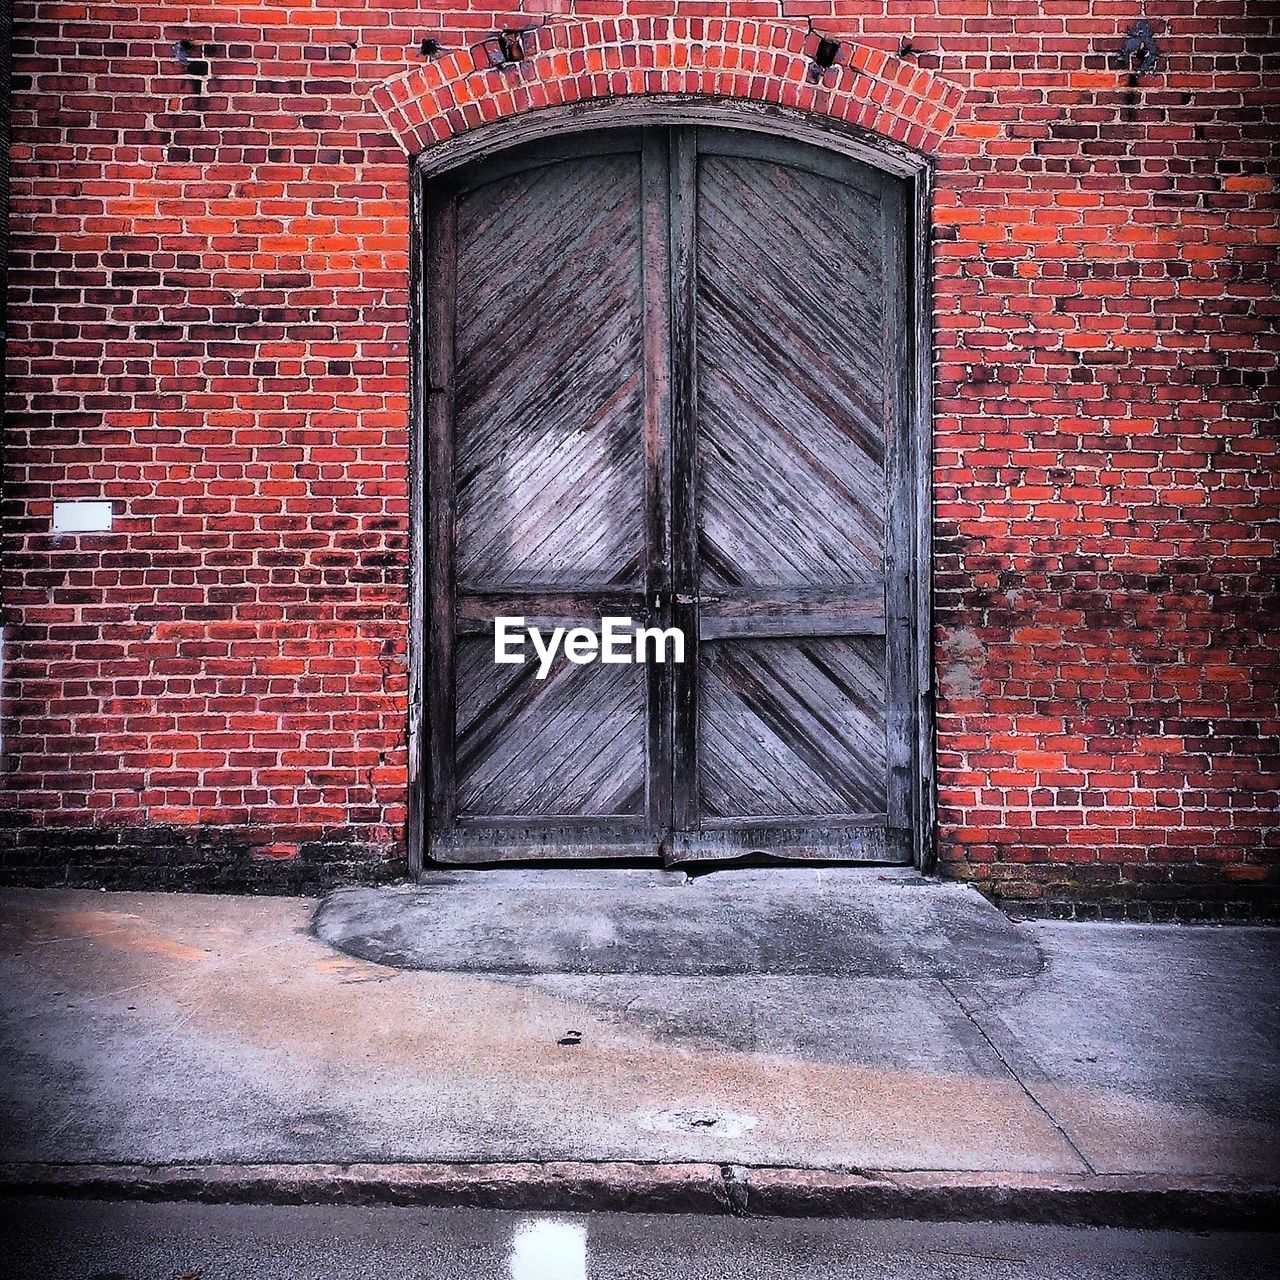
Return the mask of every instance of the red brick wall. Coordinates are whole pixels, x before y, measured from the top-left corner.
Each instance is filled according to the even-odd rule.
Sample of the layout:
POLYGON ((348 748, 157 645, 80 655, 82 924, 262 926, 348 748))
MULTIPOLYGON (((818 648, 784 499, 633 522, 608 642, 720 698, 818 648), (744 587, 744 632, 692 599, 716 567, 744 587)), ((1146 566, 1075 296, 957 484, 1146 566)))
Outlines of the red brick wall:
MULTIPOLYGON (((14 74, 13 212, 4 503, 6 869, 11 878, 294 886, 395 870, 403 854, 406 695, 408 146, 544 100, 648 88, 725 90, 722 54, 631 64, 615 29, 616 66, 584 48, 521 71, 465 76, 466 49, 498 27, 617 14, 761 18, 763 34, 734 28, 733 91, 842 115, 937 154, 935 229, 938 746, 943 870, 1050 911, 1080 902, 1136 912, 1273 910, 1278 872, 1267 834, 1276 788, 1275 457, 1277 201, 1275 47, 1265 10, 1233 0, 1176 0, 1150 12, 1162 59, 1134 81, 1119 49, 1140 8, 1107 0, 707 3, 534 0, 526 10, 428 10, 371 0, 196 8, 18 0, 14 74), (835 94, 793 79, 808 16, 819 31, 855 44, 835 94), (48 533, 53 497, 113 499, 112 534, 57 540, 48 533), (441 63, 423 62, 425 36, 447 46, 441 63), (454 72, 453 103, 429 94, 454 72)), ((719 49, 725 30, 688 28, 676 45, 719 49)))

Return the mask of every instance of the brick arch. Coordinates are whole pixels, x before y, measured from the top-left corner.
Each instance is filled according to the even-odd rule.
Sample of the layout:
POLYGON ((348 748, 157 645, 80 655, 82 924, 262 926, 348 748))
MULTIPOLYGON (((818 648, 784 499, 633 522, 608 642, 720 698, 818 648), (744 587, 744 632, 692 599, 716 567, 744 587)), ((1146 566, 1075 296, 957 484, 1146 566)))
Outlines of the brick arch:
POLYGON ((959 86, 879 50, 846 42, 841 45, 837 62, 816 84, 809 78, 817 36, 803 28, 756 20, 652 17, 550 22, 524 33, 525 59, 497 69, 488 65, 481 47, 454 51, 377 86, 370 95, 405 151, 411 155, 472 129, 541 108, 643 95, 691 95, 778 105, 855 126, 928 154, 936 153, 951 128, 964 95, 959 86))

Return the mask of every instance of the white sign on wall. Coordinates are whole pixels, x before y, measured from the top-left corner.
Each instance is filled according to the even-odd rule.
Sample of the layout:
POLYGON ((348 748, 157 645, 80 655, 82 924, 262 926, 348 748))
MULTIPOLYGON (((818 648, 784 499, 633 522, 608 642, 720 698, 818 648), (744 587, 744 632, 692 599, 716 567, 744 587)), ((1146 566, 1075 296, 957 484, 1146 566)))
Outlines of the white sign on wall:
POLYGON ((108 501, 66 501, 54 503, 52 529, 53 533, 80 533, 109 531, 112 526, 112 504, 108 501))

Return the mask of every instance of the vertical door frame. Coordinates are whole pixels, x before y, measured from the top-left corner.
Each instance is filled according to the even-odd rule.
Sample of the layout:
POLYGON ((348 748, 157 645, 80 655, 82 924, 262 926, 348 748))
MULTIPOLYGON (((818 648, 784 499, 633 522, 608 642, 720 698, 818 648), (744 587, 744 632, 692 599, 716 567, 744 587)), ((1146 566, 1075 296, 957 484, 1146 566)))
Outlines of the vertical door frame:
POLYGON ((427 467, 446 465, 446 459, 430 457, 427 419, 433 394, 432 370, 427 369, 427 324, 435 273, 426 239, 427 180, 514 146, 578 131, 643 126, 703 125, 769 134, 841 153, 904 181, 911 225, 905 238, 910 258, 903 266, 908 311, 906 330, 911 348, 902 366, 902 387, 909 400, 913 510, 910 514, 913 560, 910 591, 912 740, 911 785, 914 866, 930 873, 936 862, 936 778, 932 625, 932 337, 931 254, 932 166, 928 157, 883 138, 832 120, 772 105, 724 99, 663 95, 641 99, 600 101, 538 111, 469 131, 420 153, 411 166, 410 253, 409 606, 406 841, 410 874, 426 870, 431 782, 440 762, 432 760, 428 717, 448 710, 426 706, 430 629, 443 621, 431 604, 452 590, 432 568, 431 544, 444 530, 428 529, 427 467))

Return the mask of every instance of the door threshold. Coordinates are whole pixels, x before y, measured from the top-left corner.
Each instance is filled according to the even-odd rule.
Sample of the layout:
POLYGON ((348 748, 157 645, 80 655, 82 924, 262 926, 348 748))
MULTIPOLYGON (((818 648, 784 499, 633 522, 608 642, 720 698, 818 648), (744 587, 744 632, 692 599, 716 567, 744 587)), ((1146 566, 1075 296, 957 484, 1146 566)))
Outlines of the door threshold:
POLYGON ((468 873, 507 871, 525 873, 547 871, 591 873, 617 872, 619 879, 635 879, 641 873, 647 873, 664 882, 668 880, 686 882, 718 872, 747 869, 784 871, 791 870, 845 869, 881 873, 901 873, 908 877, 916 877, 920 874, 914 866, 900 861, 879 861, 831 857, 828 851, 816 850, 812 856, 787 857, 761 852, 736 852, 717 857, 694 857, 665 861, 659 857, 576 857, 570 850, 562 857, 512 857, 428 863, 411 877, 418 883, 452 882, 468 873))

